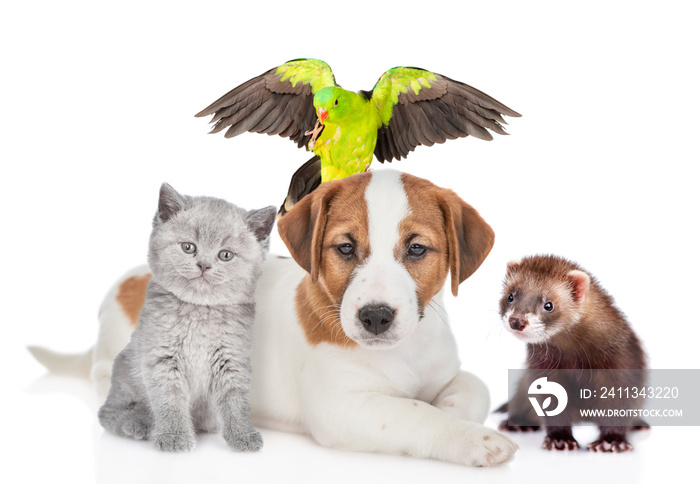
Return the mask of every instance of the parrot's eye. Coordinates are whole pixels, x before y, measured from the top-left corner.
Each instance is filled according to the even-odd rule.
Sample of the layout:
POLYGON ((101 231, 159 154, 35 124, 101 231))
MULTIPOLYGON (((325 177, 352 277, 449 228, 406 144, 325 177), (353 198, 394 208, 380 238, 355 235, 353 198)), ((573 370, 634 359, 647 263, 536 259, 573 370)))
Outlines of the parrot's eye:
POLYGON ((338 100, 336 99, 334 103, 334 106, 337 106, 338 104, 338 100))

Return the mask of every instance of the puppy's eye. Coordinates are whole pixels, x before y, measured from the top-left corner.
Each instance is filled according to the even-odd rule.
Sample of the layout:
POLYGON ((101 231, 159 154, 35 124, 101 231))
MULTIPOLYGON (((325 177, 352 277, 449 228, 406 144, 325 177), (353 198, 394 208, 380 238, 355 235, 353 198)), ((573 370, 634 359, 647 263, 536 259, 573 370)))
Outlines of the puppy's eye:
POLYGON ((412 244, 409 248, 407 252, 407 256, 412 259, 419 259, 423 257, 427 252, 428 248, 419 244, 412 244))
POLYGON ((194 254, 196 251, 196 245, 192 243, 186 242, 181 244, 181 247, 184 252, 188 254, 194 254))
POLYGON ((345 258, 350 258, 354 256, 355 254, 355 248, 353 244, 349 243, 347 243, 336 246, 336 249, 339 254, 345 258))
POLYGON ((544 309, 549 312, 553 311, 554 307, 553 303, 552 302, 548 302, 544 304, 544 309))
POLYGON ((514 297, 513 293, 510 293, 507 298, 507 302, 511 303, 512 302, 514 301, 514 297))
POLYGON ((337 106, 338 104, 338 100, 336 99, 334 103, 334 106, 337 106))
POLYGON ((219 252, 218 257, 221 261, 227 262, 233 259, 234 257, 234 253, 230 251, 227 250, 223 250, 219 252))

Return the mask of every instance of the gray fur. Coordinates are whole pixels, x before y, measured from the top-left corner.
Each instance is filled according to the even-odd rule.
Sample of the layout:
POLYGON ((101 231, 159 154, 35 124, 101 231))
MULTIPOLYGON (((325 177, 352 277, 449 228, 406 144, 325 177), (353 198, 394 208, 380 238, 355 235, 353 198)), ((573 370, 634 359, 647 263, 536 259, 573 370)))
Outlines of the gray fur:
POLYGON ((153 275, 149 283, 139 323, 128 344, 115 359, 109 395, 98 413, 100 424, 113 434, 139 439, 151 439, 160 450, 185 451, 194 448, 196 431, 213 432, 220 430, 229 446, 238 451, 258 451, 263 445, 261 434, 250 424, 248 394, 251 375, 251 353, 255 312, 254 295, 275 217, 275 207, 247 212, 221 199, 182 196, 168 185, 163 183, 150 241, 148 259, 153 275), (231 260, 223 261, 218 256, 223 249, 235 254, 231 260), (183 249, 183 243, 196 244, 196 252, 187 254, 183 249))

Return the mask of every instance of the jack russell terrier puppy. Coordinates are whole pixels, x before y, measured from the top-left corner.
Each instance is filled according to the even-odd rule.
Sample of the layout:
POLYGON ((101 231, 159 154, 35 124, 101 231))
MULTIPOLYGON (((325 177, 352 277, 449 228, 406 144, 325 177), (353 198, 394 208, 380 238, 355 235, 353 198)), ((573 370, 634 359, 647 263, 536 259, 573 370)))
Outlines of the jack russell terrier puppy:
MULTIPOLYGON (((349 450, 403 454, 474 466, 489 466, 509 461, 519 447, 509 436, 482 425, 489 410, 489 394, 484 382, 461 369, 455 340, 449 327, 430 304, 441 305, 441 290, 449 274, 452 293, 479 267, 493 246, 494 232, 475 210, 453 192, 416 177, 391 170, 378 170, 323 184, 278 221, 278 229, 293 258, 270 257, 265 264, 256 295, 257 308, 252 382, 250 390, 251 415, 256 425, 311 435, 321 445, 349 450)), ((127 343, 138 318, 150 274, 146 266, 127 273, 110 291, 100 309, 100 330, 97 345, 84 355, 60 355, 44 349, 31 348, 32 353, 48 368, 58 372, 90 373, 102 395, 107 395, 113 358, 127 343)))

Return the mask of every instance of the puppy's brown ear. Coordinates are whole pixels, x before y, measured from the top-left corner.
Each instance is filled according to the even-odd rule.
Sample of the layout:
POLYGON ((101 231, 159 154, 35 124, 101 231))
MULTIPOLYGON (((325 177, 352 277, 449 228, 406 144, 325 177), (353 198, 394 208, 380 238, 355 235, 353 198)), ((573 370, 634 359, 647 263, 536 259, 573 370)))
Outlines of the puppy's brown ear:
POLYGON ((314 283, 318 278, 321 260, 322 245, 328 209, 330 202, 337 191, 335 183, 327 182, 302 199, 290 210, 278 220, 278 230, 281 237, 295 261, 310 274, 314 283))
POLYGON ((461 199, 452 190, 444 190, 440 204, 444 215, 447 236, 451 278, 451 288, 453 295, 457 297, 459 284, 473 274, 485 259, 493 246, 495 237, 493 230, 483 219, 475 209, 461 199))

